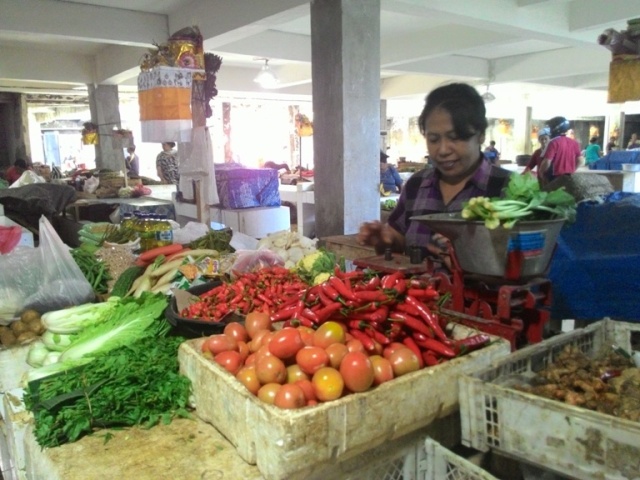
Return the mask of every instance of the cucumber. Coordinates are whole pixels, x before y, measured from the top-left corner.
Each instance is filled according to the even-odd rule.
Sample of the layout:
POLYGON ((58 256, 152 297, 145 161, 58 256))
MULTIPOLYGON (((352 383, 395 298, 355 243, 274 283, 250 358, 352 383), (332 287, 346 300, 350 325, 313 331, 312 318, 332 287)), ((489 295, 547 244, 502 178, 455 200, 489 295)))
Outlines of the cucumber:
POLYGON ((119 277, 116 281, 111 292, 111 296, 125 297, 132 285, 136 278, 137 278, 144 272, 145 268, 138 266, 131 266, 124 271, 119 277))

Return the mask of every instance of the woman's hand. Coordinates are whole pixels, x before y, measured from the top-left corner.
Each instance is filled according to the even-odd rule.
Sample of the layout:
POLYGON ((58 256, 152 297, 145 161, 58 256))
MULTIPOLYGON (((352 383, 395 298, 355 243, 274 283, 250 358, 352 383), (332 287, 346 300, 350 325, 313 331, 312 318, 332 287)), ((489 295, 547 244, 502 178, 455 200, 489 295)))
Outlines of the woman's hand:
POLYGON ((357 240, 360 245, 368 245, 373 246, 377 254, 382 254, 387 248, 391 248, 393 251, 402 252, 404 248, 404 237, 398 232, 387 224, 384 224, 379 221, 366 222, 361 225, 357 236, 357 240))
POLYGON ((441 260, 450 271, 452 267, 450 253, 452 246, 450 240, 446 237, 438 233, 434 233, 431 237, 430 241, 427 245, 427 250, 432 254, 436 256, 441 259, 441 260))

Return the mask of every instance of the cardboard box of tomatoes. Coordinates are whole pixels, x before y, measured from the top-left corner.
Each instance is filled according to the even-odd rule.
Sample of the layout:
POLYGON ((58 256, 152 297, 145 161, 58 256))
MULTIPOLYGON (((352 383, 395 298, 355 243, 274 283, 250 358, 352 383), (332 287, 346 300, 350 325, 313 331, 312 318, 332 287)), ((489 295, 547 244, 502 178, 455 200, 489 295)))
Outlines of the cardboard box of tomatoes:
MULTIPOLYGON (((202 355, 203 338, 190 340, 182 344, 179 350, 180 371, 192 381, 197 415, 220 431, 236 448, 239 455, 248 463, 257 465, 262 475, 268 480, 328 478, 325 474, 336 464, 353 458, 387 442, 391 442, 456 412, 459 408, 458 393, 458 377, 487 366, 510 353, 509 342, 494 336, 488 346, 440 364, 406 374, 361 393, 353 393, 334 400, 298 409, 283 409, 263 402, 221 366, 202 355)), ((454 338, 465 338, 477 332, 458 324, 453 332, 454 338)))

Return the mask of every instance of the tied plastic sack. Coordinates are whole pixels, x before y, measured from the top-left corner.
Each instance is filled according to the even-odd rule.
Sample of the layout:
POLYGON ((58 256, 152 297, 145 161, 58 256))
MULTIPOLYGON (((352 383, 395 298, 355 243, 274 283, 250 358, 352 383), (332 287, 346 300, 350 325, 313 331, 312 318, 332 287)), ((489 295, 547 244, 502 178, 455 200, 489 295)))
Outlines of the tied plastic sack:
POLYGON ((33 171, 31 170, 26 170, 15 182, 11 184, 9 188, 18 188, 23 186, 32 184, 37 183, 46 183, 46 180, 33 171))
POLYGON ((26 309, 33 309, 42 314, 47 312, 90 302, 95 299, 95 293, 69 252, 69 247, 64 244, 49 221, 42 215, 39 222, 39 234, 40 242, 38 248, 26 248, 18 247, 9 254, 0 256, 0 318, 11 319, 26 309))

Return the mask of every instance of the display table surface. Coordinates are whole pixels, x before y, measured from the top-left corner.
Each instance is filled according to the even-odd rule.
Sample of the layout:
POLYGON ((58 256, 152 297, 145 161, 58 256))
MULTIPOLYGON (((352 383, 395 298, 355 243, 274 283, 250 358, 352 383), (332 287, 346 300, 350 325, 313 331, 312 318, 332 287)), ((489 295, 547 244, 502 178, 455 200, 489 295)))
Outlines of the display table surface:
POLYGON ((640 163, 640 149, 633 149, 635 150, 621 151, 612 151, 592 164, 591 163, 591 168, 595 170, 622 170, 622 164, 635 164, 640 163))
POLYGON ((262 479, 257 467, 244 462, 235 449, 214 427, 198 419, 176 419, 168 425, 159 425, 150 429, 135 428, 109 431, 111 438, 105 442, 105 432, 83 438, 77 442, 50 449, 42 450, 35 440, 31 425, 27 427, 25 438, 26 478, 54 480, 98 480, 115 479, 162 480, 242 479, 247 480, 262 479))
POLYGON ((351 235, 347 235, 329 236, 321 238, 320 241, 321 246, 323 246, 329 251, 350 261, 365 257, 370 257, 376 255, 375 250, 372 246, 364 246, 359 244, 356 239, 358 235, 355 234, 351 235))

